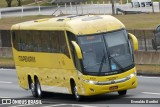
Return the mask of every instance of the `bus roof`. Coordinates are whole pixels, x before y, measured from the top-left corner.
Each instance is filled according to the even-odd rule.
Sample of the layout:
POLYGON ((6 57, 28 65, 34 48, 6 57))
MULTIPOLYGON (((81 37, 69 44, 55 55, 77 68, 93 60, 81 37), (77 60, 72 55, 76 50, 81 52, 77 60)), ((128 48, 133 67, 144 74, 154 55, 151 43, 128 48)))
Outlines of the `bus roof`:
POLYGON ((69 16, 64 16, 52 18, 48 18, 31 21, 21 23, 13 25, 11 29, 12 30, 64 30, 69 31, 77 35, 96 34, 94 33, 106 32, 115 30, 125 28, 125 27, 119 20, 114 17, 110 15, 86 15, 82 16, 68 15, 69 16))

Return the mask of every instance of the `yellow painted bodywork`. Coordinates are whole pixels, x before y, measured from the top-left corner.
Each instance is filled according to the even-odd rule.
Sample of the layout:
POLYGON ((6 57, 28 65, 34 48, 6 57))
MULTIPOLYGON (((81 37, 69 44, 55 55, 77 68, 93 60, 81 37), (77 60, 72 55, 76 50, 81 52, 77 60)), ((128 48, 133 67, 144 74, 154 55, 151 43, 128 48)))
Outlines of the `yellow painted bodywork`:
MULTIPOLYGON (((134 77, 124 82, 118 83, 107 85, 95 85, 87 83, 82 80, 81 80, 80 84, 81 86, 79 88, 80 94, 87 96, 93 95, 102 94, 110 92, 114 92, 122 90, 133 89, 131 88, 136 88, 138 84, 137 82, 137 78, 135 75, 134 77), (113 86, 118 86, 118 89, 112 90, 108 89, 113 86)), ((134 68, 130 70, 123 73, 109 76, 90 76, 80 75, 83 77, 80 77, 86 80, 90 80, 102 82, 114 80, 121 79, 126 77, 130 75, 131 74, 136 72, 136 69, 134 68)))
MULTIPOLYGON (((13 52, 13 54, 16 67, 17 74, 20 86, 25 89, 28 89, 28 76, 32 76, 31 77, 34 82, 34 77, 36 76, 39 80, 41 85, 49 86, 66 87, 70 90, 69 91, 68 94, 72 94, 71 89, 70 81, 72 78, 75 82, 78 88, 78 93, 81 95, 87 96, 92 95, 101 94, 114 91, 125 90, 132 88, 135 88, 137 85, 137 81, 136 76, 125 82, 109 85, 92 85, 85 82, 81 79, 91 80, 102 81, 107 81, 110 79, 115 80, 113 79, 118 79, 123 78, 135 72, 135 68, 132 69, 123 73, 109 76, 91 76, 83 75, 75 68, 71 54, 69 45, 68 46, 69 51, 70 55, 70 58, 65 55, 61 53, 56 53, 34 52, 26 52, 18 51, 13 47, 12 46, 13 52), (24 61, 20 61, 19 56, 33 56, 35 61, 31 62, 24 61), (108 87, 118 85, 119 89, 110 91, 108 87), (89 89, 91 88, 95 90, 94 92, 93 92, 89 89)), ((67 40, 66 31, 70 31, 76 35, 80 35, 91 34, 106 32, 112 31, 120 29, 125 28, 123 24, 120 21, 113 17, 109 15, 101 15, 97 16, 102 18, 100 18, 95 20, 91 20, 89 19, 96 16, 90 16, 86 15, 88 16, 79 16, 71 18, 64 17, 59 17, 47 19, 43 19, 16 24, 12 26, 11 30, 49 30, 53 31, 55 30, 64 31, 67 40)), ((68 41, 67 42, 67 44, 69 44, 68 41)), ((82 57, 81 55, 78 57, 82 57)))

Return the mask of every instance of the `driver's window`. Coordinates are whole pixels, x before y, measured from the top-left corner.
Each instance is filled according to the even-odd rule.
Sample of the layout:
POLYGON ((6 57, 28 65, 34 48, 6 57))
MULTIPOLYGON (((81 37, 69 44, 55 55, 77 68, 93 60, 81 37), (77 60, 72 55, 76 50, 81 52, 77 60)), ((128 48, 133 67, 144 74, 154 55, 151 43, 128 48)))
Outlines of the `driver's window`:
POLYGON ((71 52, 74 64, 76 69, 79 69, 77 70, 82 71, 81 63, 80 60, 79 60, 74 48, 71 42, 72 41, 76 41, 76 38, 74 34, 68 31, 67 30, 67 35, 69 42, 71 52))

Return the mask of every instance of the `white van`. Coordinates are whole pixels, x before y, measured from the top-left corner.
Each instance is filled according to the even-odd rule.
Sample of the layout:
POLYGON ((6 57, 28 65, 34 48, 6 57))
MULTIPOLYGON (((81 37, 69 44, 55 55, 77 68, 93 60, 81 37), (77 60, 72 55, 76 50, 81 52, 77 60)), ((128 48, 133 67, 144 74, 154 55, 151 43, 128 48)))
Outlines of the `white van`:
POLYGON ((152 6, 152 1, 150 0, 132 0, 131 3, 132 7, 141 7, 152 6))

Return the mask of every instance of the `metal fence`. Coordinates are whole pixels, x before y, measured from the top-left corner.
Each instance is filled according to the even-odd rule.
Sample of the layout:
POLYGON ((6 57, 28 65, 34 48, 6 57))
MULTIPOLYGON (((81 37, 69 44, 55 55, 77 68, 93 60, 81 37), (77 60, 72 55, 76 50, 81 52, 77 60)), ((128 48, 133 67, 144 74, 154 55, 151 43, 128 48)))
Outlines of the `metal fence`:
MULTIPOLYGON (((145 30, 144 30, 131 29, 127 31, 133 34, 138 38, 139 46, 139 51, 135 52, 135 63, 138 64, 142 65, 144 64, 148 64, 146 65, 150 64, 159 65, 160 63, 160 50, 154 50, 152 46, 152 42, 151 42, 154 37, 155 33, 154 34, 154 30, 151 29, 145 30)), ((10 57, 8 58, 12 57, 11 43, 11 39, 10 32, 9 30, 2 30, 4 31, 0 31, 0 57, 10 57)))
POLYGON ((127 31, 133 34, 137 37, 139 45, 139 50, 142 51, 160 51, 158 50, 153 49, 152 40, 152 39, 156 38, 154 37, 155 35, 155 30, 151 29, 143 30, 144 29, 140 30, 135 29, 133 30, 129 30, 127 31))
POLYGON ((10 31, 8 30, 0 30, 0 47, 11 47, 11 40, 10 31))
MULTIPOLYGON (((144 29, 146 30, 140 29, 142 30, 136 29, 131 29, 127 31, 133 34, 138 38, 139 46, 139 50, 142 51, 160 51, 158 50, 153 49, 152 43, 152 39, 153 39, 155 34, 153 29, 146 29, 148 30, 144 29)), ((1 30, 0 33, 0 47, 11 47, 11 42, 10 31, 8 30, 1 30)))
MULTIPOLYGON (((11 17, 21 17, 29 15, 52 15, 52 14, 56 15, 63 14, 111 14, 112 12, 112 5, 109 3, 104 1, 102 2, 93 2, 87 3, 89 2, 84 2, 77 4, 67 3, 63 5, 59 5, 59 4, 51 6, 26 6, 18 7, 4 8, 0 8, 0 18, 11 17)), ((131 3, 125 4, 115 3, 115 10, 117 10, 117 8, 125 11, 129 11, 146 12, 160 12, 160 3, 156 2, 154 2, 153 4, 153 8, 152 6, 138 7, 132 7, 131 3)))

